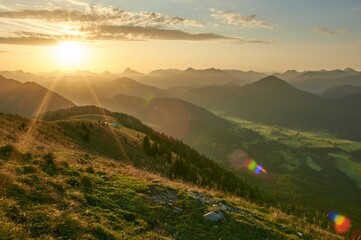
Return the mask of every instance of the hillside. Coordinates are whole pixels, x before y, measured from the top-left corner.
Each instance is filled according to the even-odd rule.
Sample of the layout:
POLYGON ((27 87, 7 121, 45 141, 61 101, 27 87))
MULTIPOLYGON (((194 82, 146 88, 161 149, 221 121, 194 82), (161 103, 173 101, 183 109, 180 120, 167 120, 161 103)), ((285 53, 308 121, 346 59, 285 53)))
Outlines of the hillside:
MULTIPOLYGON (((134 168, 130 165, 146 168, 153 165, 153 171, 162 173, 162 169, 155 170, 157 165, 164 160, 161 155, 153 157, 143 152, 140 138, 145 134, 122 125, 133 125, 148 130, 124 115, 119 115, 117 119, 102 115, 97 120, 73 119, 49 122, 38 121, 34 122, 19 117, 0 114, 0 161, 1 197, 0 232, 3 239, 37 239, 41 238, 90 239, 215 239, 223 238, 230 239, 342 239, 341 237, 320 229, 317 225, 310 224, 303 219, 283 213, 279 209, 260 207, 233 195, 199 187, 183 182, 173 181, 152 173, 134 168), (104 144, 95 149, 97 138, 105 139, 117 139, 119 145, 112 143, 104 144), (118 129, 105 125, 101 117, 113 121, 120 120, 118 129), (213 222, 204 216, 207 212, 224 219, 213 222), (88 140, 81 135, 88 131, 92 134, 88 140), (121 145, 124 151, 108 151, 121 145), (110 156, 112 152, 119 152, 114 156, 110 156)), ((64 111, 46 116, 53 118, 67 115, 64 111)), ((178 156, 173 151, 172 162, 178 156)), ((82 109, 77 107, 73 113, 82 109)))
POLYGON ((358 93, 346 96, 336 100, 339 102, 339 103, 345 105, 343 106, 351 107, 355 108, 355 109, 360 111, 361 101, 361 92, 359 93, 358 93))
POLYGON ((336 99, 348 96, 359 93, 361 93, 361 86, 346 85, 342 85, 340 86, 333 87, 329 89, 328 89, 321 94, 321 96, 327 98, 336 99))
POLYGON ((75 106, 73 103, 60 95, 41 86, 33 82, 28 82, 22 83, 15 80, 7 79, 1 76, 0 77, 0 83, 1 87, 0 92, 0 112, 15 114, 29 117, 43 112, 67 108, 75 106))
POLYGON ((102 106, 113 111, 122 112, 132 115, 149 124, 158 131, 163 132, 176 138, 183 139, 190 135, 194 135, 194 131, 196 131, 196 126, 193 125, 199 122, 211 128, 219 127, 225 129, 231 127, 231 124, 227 121, 217 116, 205 109, 194 105, 179 99, 171 98, 158 98, 149 100, 145 100, 140 98, 119 94, 114 97, 106 99, 101 99, 101 106, 102 106))
POLYGON ((301 91, 282 80, 272 75, 251 84, 237 88, 211 87, 191 90, 184 94, 184 99, 190 102, 216 112, 222 115, 239 117, 250 121, 302 129, 322 129, 327 130, 346 138, 358 138, 359 134, 361 114, 353 109, 325 99, 307 92, 301 91))

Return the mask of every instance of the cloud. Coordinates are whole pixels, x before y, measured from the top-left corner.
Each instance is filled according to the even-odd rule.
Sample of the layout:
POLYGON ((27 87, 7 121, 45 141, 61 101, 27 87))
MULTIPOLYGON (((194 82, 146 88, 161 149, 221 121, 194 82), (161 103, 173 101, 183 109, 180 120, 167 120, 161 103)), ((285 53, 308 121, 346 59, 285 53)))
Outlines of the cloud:
POLYGON ((357 7, 353 7, 352 10, 355 11, 361 11, 361 6, 357 7))
POLYGON ((67 2, 73 5, 84 6, 89 6, 89 4, 81 1, 79 0, 64 0, 67 2))
MULTIPOLYGON (((44 45, 53 45, 60 41, 68 40, 77 41, 114 40, 137 41, 156 40, 185 41, 214 41, 237 44, 250 43, 269 43, 271 42, 260 40, 246 39, 230 36, 226 36, 210 32, 200 33, 192 33, 183 29, 192 26, 204 26, 204 22, 198 20, 151 12, 131 12, 116 8, 90 5, 78 0, 67 0, 63 2, 86 7, 82 10, 76 9, 48 8, 13 10, 0 11, 0 19, 2 19, 2 28, 7 29, 0 34, 0 44, 44 45), (176 28, 183 25, 182 30, 176 28)), ((260 20, 253 20, 254 23, 260 20)))
POLYGON ((335 30, 337 31, 324 27, 315 27, 311 30, 315 33, 326 34, 330 35, 335 34, 347 34, 348 32, 348 30, 343 29, 335 30))
POLYGON ((316 33, 327 34, 335 34, 336 32, 328 28, 322 27, 315 27, 311 30, 316 33))
POLYGON ((106 23, 127 25, 146 26, 174 26, 178 25, 193 26, 203 26, 202 21, 191 19, 150 12, 130 12, 115 8, 96 6, 88 6, 84 12, 73 9, 68 10, 60 9, 23 10, 19 11, 6 11, 0 12, 0 18, 21 19, 40 19, 52 22, 69 22, 92 23, 106 23))
POLYGON ((248 16, 238 14, 231 12, 218 10, 211 8, 213 9, 210 9, 212 17, 223 22, 224 23, 232 25, 236 25, 240 26, 244 28, 260 28, 273 29, 273 26, 269 23, 268 23, 263 20, 258 19, 256 15, 252 15, 248 16))
POLYGON ((30 37, 0 37, 0 44, 20 45, 24 45, 41 46, 47 46, 56 45, 58 41, 55 39, 38 38, 30 37))
POLYGON ((80 30, 86 32, 90 35, 89 39, 98 40, 128 40, 132 41, 151 40, 177 40, 200 41, 222 41, 226 42, 239 44, 246 43, 268 43, 267 41, 253 40, 249 40, 232 37, 229 37, 212 33, 191 33, 179 30, 174 30, 154 28, 134 26, 121 26, 104 25, 100 26, 85 27, 80 30))

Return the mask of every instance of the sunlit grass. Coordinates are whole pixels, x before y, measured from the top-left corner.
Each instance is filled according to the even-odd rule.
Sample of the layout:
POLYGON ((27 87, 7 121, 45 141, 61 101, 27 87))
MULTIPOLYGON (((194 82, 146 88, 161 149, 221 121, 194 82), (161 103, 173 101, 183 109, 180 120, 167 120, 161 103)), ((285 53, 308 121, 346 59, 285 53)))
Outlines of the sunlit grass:
POLYGON ((231 117, 225 117, 229 120, 244 128, 250 129, 257 132, 267 139, 272 140, 294 147, 324 148, 332 148, 337 147, 346 151, 351 151, 361 149, 361 142, 354 141, 343 139, 338 138, 330 134, 323 132, 318 131, 318 132, 303 131, 281 127, 272 126, 254 123, 239 118, 231 117))

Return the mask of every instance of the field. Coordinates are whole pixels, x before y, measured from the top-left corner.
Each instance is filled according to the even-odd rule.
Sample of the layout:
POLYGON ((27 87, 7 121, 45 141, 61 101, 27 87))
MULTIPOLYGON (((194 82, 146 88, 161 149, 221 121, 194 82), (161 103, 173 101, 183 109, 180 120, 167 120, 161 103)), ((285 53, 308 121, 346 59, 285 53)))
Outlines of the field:
POLYGON ((294 147, 324 148, 339 148, 347 152, 361 149, 361 142, 347 140, 338 138, 330 134, 323 132, 317 131, 313 132, 307 131, 303 131, 274 126, 270 126, 251 122, 238 118, 230 117, 226 118, 240 126, 257 132, 261 135, 267 139, 275 141, 294 147))

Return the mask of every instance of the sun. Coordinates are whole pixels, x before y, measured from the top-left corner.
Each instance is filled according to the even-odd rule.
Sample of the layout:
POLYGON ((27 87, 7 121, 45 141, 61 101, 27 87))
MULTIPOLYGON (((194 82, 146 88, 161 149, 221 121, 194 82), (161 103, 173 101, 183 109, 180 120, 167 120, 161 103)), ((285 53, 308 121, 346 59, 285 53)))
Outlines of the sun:
POLYGON ((64 41, 65 42, 60 42, 56 47, 55 45, 54 53, 59 65, 60 65, 65 68, 72 69, 79 67, 85 63, 87 53, 87 49, 84 44, 80 42, 64 41))

